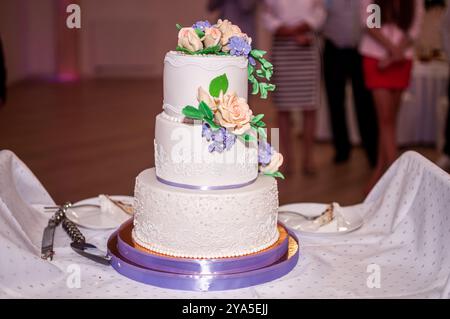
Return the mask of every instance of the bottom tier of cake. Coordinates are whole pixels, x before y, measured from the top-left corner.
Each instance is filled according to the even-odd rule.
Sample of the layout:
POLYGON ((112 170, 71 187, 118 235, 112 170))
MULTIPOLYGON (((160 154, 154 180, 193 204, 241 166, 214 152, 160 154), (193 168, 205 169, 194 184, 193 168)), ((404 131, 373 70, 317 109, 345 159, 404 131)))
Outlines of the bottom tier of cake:
POLYGON ((279 234, 277 228, 278 193, 276 179, 269 177, 261 176, 253 184, 239 189, 210 191, 206 190, 191 190, 169 186, 158 181, 155 174, 155 168, 144 171, 137 176, 135 190, 135 205, 134 226, 132 234, 134 241, 141 246, 156 252, 172 256, 192 258, 218 258, 239 256, 253 253, 264 249, 275 243, 278 239, 279 234))

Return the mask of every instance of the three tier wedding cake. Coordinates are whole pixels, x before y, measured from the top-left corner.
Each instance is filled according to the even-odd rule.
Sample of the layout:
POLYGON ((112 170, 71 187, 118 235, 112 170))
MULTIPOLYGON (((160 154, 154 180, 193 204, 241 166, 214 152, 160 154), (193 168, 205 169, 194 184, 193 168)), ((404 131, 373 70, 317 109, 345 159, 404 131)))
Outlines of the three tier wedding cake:
POLYGON ((274 68, 264 57, 265 52, 251 48, 251 39, 228 20, 220 20, 213 25, 206 21, 200 21, 187 28, 179 27, 177 50, 166 53, 164 64, 164 91, 163 112, 156 117, 155 148, 155 168, 145 170, 137 176, 135 188, 135 212, 132 238, 136 245, 156 253, 178 257, 201 258, 217 258, 241 256, 254 253, 268 248, 278 240, 279 234, 277 226, 278 192, 276 178, 284 178, 278 170, 284 158, 267 142, 263 115, 254 113, 247 103, 249 81, 252 86, 252 93, 264 97, 276 88, 270 81, 274 68))

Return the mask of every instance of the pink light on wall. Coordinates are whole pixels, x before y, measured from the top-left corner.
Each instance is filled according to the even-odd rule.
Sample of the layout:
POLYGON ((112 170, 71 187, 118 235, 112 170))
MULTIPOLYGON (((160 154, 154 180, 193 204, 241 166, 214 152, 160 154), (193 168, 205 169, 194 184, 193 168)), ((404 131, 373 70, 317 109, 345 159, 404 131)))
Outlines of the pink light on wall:
POLYGON ((79 4, 80 0, 56 0, 55 3, 57 13, 55 19, 56 27, 56 75, 58 80, 65 82, 78 80, 80 77, 80 52, 79 48, 80 40, 80 29, 73 28, 73 29, 68 28, 66 23, 67 17, 71 14, 66 12, 67 8, 70 4, 79 4))

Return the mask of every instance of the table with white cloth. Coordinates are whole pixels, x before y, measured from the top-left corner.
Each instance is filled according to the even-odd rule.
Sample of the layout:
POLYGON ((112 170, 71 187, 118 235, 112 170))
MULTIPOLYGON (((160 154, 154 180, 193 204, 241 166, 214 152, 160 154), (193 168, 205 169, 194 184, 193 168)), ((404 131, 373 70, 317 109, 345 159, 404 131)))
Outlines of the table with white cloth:
MULTIPOLYGON (((284 277, 269 283, 244 289, 214 292, 191 292, 163 289, 139 283, 122 276, 111 267, 98 264, 75 253, 69 246, 70 240, 60 227, 55 234, 55 256, 52 262, 40 259, 40 247, 43 230, 52 214, 43 212, 43 206, 54 203, 45 189, 22 161, 9 151, 0 151, 0 297, 7 298, 209 298, 309 298, 405 297, 450 298, 450 176, 417 153, 407 152, 391 167, 362 204, 344 208, 357 211, 364 219, 364 225, 355 232, 344 235, 324 238, 299 236, 301 257, 295 269, 284 277), (74 269, 79 269, 80 285, 74 285, 70 282, 74 269), (373 285, 373 271, 378 271, 378 284, 373 285)), ((107 240, 112 231, 97 231, 82 229, 87 241, 106 251, 107 240)))
MULTIPOLYGON (((436 145, 440 150, 443 146, 446 117, 448 105, 448 96, 449 64, 444 61, 436 61, 426 62, 414 61, 411 82, 403 97, 402 106, 399 115, 397 135, 399 144, 404 145, 436 145)), ((349 129, 350 138, 353 144, 360 144, 360 138, 354 108, 352 91, 350 83, 347 87, 346 100, 347 121, 349 129)), ((324 96, 324 105, 319 109, 318 122, 318 129, 317 136, 319 140, 331 140, 331 132, 329 124, 329 114, 326 105, 326 97, 324 96)))

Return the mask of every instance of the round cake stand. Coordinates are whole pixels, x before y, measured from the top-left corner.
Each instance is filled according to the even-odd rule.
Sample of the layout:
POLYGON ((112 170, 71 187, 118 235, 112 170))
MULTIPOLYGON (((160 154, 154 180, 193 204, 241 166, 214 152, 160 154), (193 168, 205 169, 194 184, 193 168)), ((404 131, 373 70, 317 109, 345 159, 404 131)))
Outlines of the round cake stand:
MULTIPOLYGON (((267 266, 256 269, 236 273, 220 274, 187 274, 157 270, 139 265, 131 261, 126 257, 120 254, 118 247, 119 245, 119 230, 112 234, 108 241, 108 253, 111 257, 111 266, 122 275, 139 282, 163 288, 193 291, 213 291, 228 290, 248 287, 265 283, 281 277, 287 274, 294 268, 298 261, 299 255, 299 246, 297 237, 293 233, 288 231, 288 250, 280 259, 267 266)), ((132 245, 132 243, 127 244, 132 245)))
POLYGON ((182 274, 220 274, 239 273, 262 268, 273 264, 277 262, 288 252, 289 236, 288 232, 282 224, 278 225, 279 238, 278 241, 266 249, 259 252, 238 257, 210 259, 178 258, 157 253, 144 248, 135 243, 132 239, 131 233, 133 226, 132 221, 127 221, 119 228, 117 236, 117 245, 118 253, 133 263, 144 268, 160 271, 182 274))

